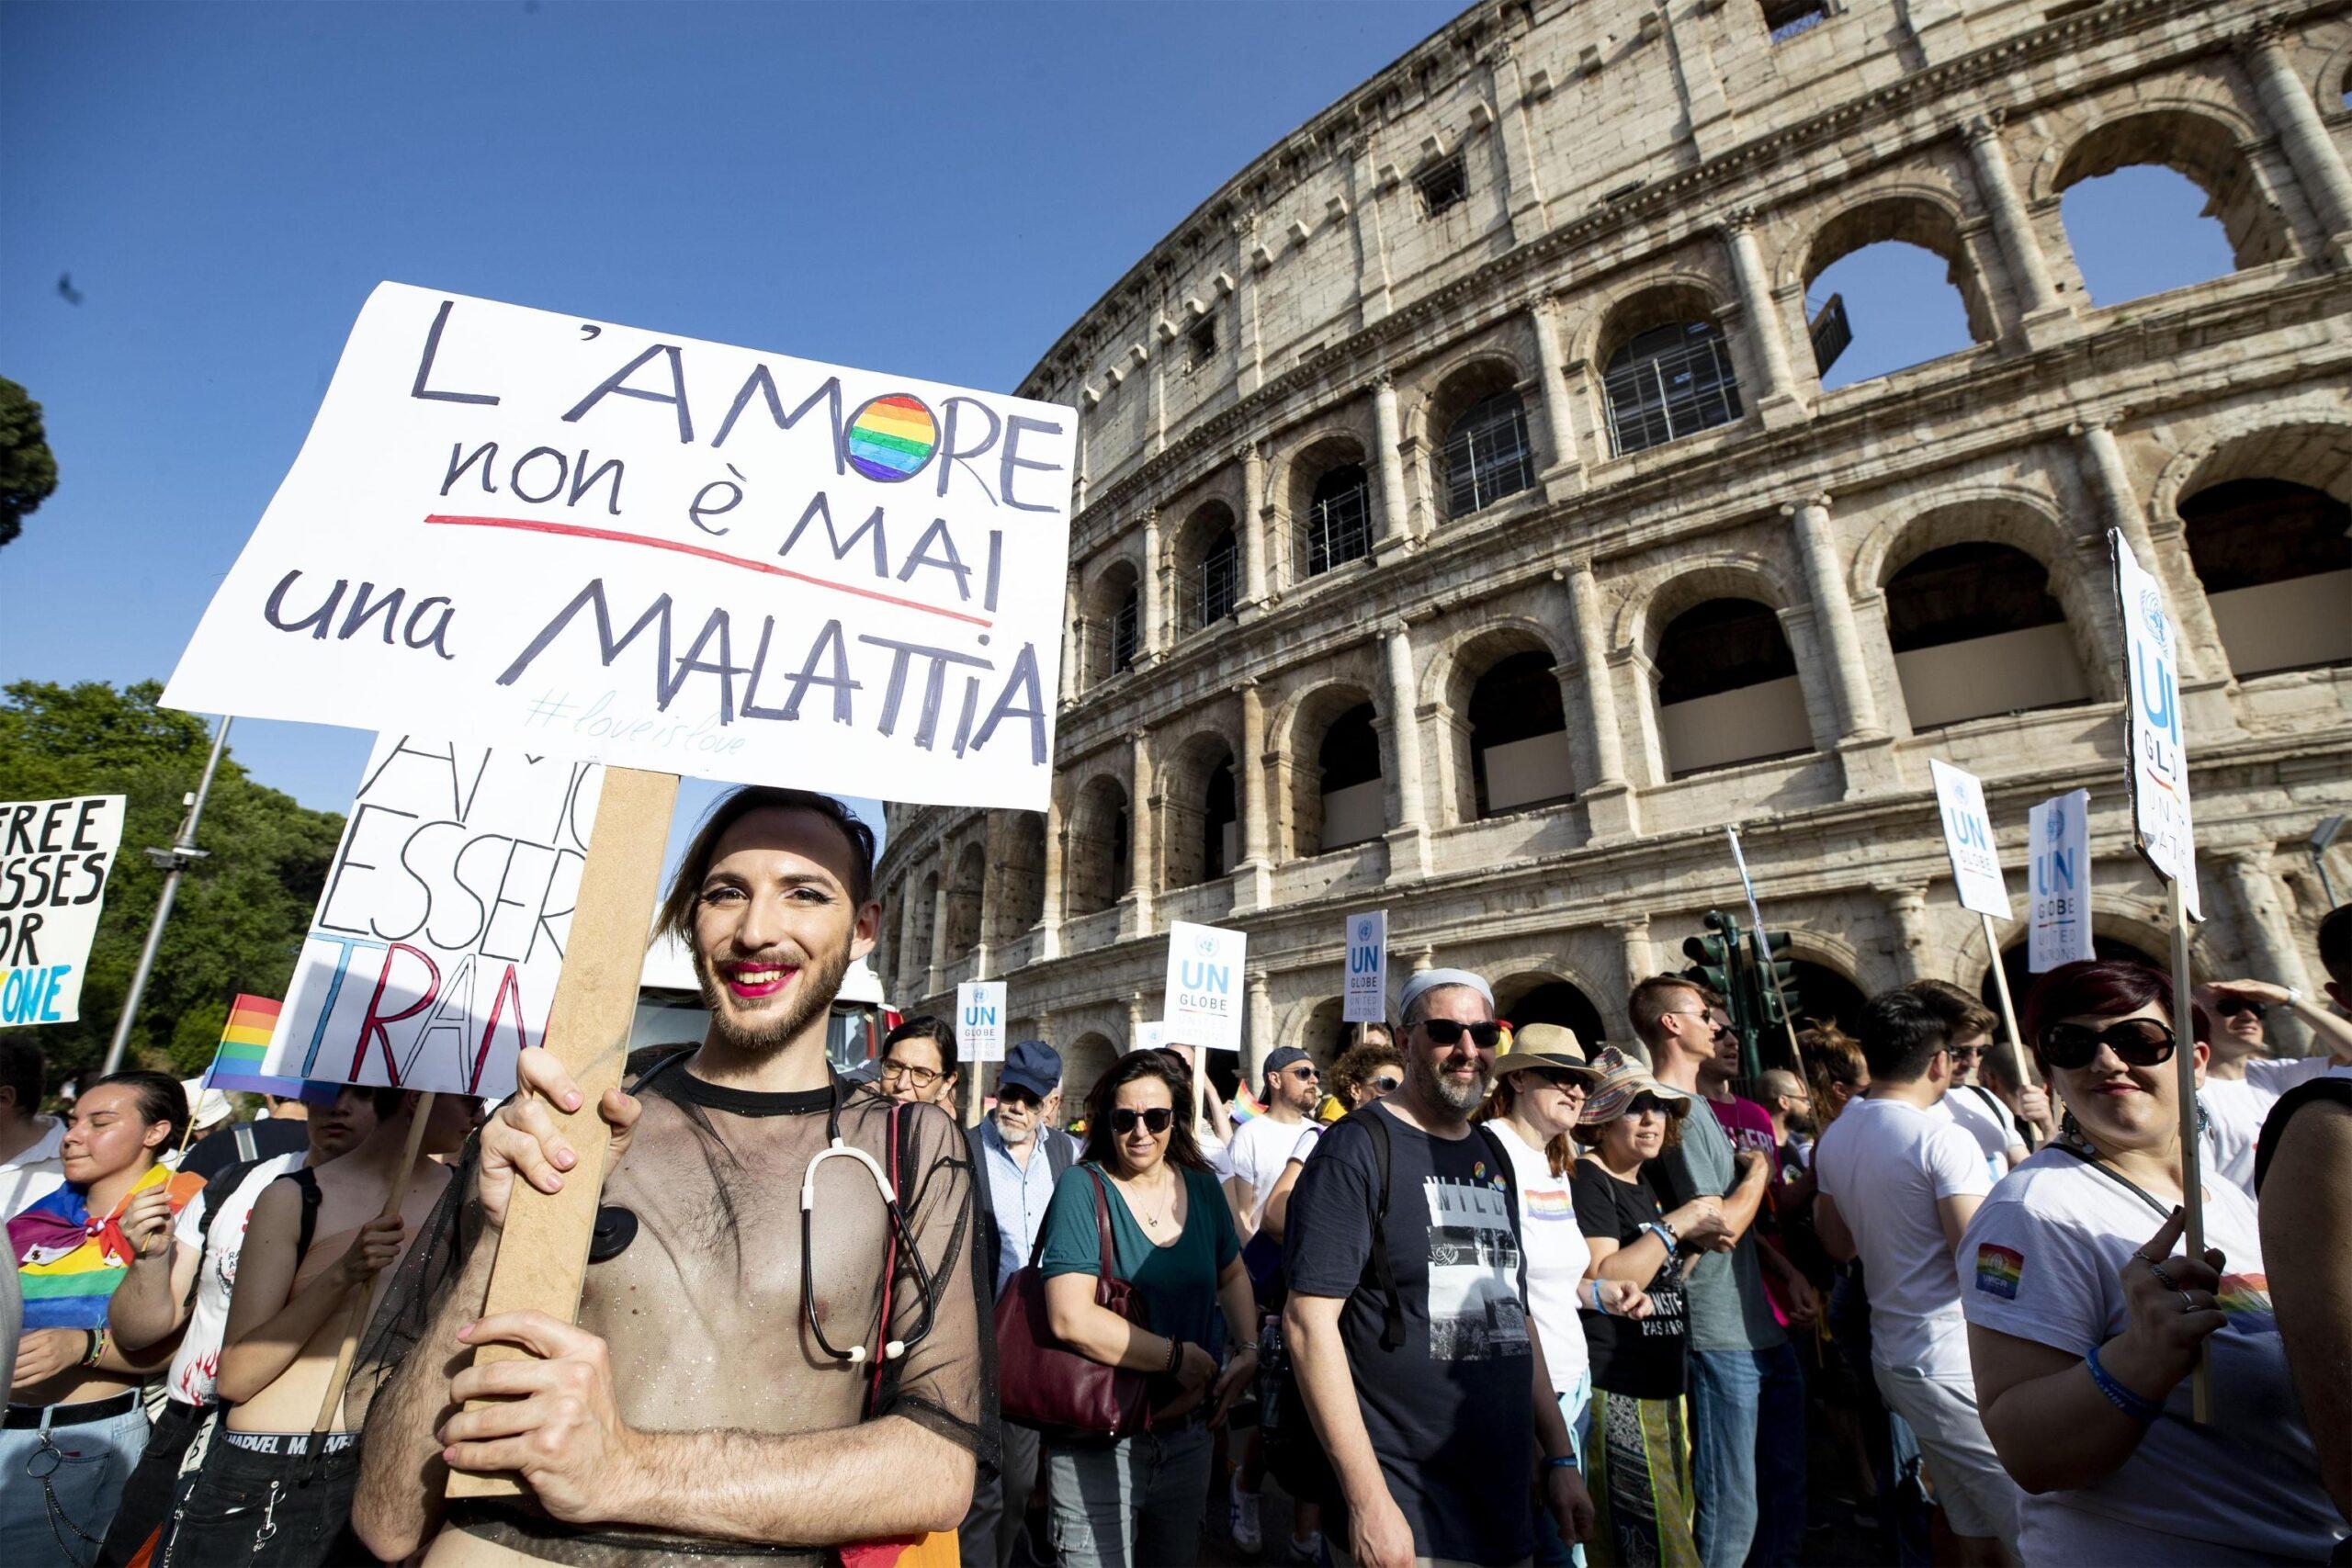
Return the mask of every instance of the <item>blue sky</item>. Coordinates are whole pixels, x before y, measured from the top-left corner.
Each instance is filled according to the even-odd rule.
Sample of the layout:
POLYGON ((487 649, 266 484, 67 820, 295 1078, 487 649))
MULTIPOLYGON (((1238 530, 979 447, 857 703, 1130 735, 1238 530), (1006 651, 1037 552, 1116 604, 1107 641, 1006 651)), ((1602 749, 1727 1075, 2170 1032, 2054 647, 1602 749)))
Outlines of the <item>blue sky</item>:
MULTIPOLYGON (((62 486, 0 559, 0 681, 162 678, 300 445, 359 303, 383 277, 956 383, 1009 389, 1061 331, 1140 254, 1244 163, 1449 18, 1451 0, 1313 5, 620 5, 504 0, 492 5, 0 5, 0 369, 43 402, 62 486)), ((1939 351, 1940 269, 1855 257, 1838 279, 1863 337, 1840 381, 1939 351)), ((247 721, 232 747, 256 776, 322 808, 347 801, 369 742, 367 732, 247 721)), ((2178 248, 2150 244, 2135 197, 2113 224, 2127 265, 2178 260, 2178 248)), ((713 791, 688 780, 681 814, 698 812, 713 791)))

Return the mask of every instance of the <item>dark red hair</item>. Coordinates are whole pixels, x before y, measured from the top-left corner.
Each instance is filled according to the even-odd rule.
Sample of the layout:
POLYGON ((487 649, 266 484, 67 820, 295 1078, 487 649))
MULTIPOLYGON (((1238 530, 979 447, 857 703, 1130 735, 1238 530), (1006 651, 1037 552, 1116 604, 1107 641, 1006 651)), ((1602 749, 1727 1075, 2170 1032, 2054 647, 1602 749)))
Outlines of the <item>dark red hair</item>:
POLYGON ((2123 1017, 2153 1004, 2170 1021, 2172 1012, 2172 984, 2169 975, 2139 963, 2094 959, 2069 963, 2041 976, 2025 998, 2020 1022, 2027 1044, 2038 1051, 2044 1029, 2051 1023, 2075 1017, 2123 1017))

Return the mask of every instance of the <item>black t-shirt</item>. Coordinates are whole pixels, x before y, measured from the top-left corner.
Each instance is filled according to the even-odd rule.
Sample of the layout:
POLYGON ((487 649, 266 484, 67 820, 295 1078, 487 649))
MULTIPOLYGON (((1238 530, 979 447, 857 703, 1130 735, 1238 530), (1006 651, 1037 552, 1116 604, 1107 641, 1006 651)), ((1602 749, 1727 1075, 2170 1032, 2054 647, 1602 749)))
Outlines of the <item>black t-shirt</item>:
POLYGON ((2256 1166, 2254 1179, 2257 1196, 2267 1175, 2271 1157, 2294 1115, 2309 1104, 2322 1100, 2352 1107, 2352 1078, 2329 1075, 2306 1081, 2282 1095, 2270 1110, 2257 1137, 2256 1166))
POLYGON ((244 1123, 229 1123, 195 1141, 177 1168, 183 1173, 202 1176, 209 1181, 234 1164, 293 1153, 307 1153, 310 1145, 307 1121, 273 1117, 244 1123), (240 1131, 249 1134, 249 1139, 240 1140, 240 1131), (245 1141, 253 1145, 249 1153, 242 1145, 245 1141))
MULTIPOLYGON (((1643 1399, 1679 1398, 1684 1391, 1688 1337, 1685 1303, 1680 1271, 1670 1260, 1644 1287, 1655 1303, 1651 1316, 1639 1320, 1580 1311, 1587 1337, 1594 1386, 1609 1393, 1643 1399)), ((1571 1189, 1578 1227, 1584 1235, 1629 1245, 1642 1238, 1642 1225, 1659 1223, 1664 1214, 1645 1179, 1627 1184, 1589 1160, 1580 1158, 1571 1171, 1571 1189)))
POLYGON ((1482 1131, 1458 1140, 1433 1139, 1376 1105, 1330 1126, 1304 1167, 1292 1199, 1285 1239, 1285 1267, 1293 1293, 1345 1299, 1340 1326, 1369 1438, 1392 1495, 1414 1533, 1416 1555, 1492 1564, 1524 1561, 1532 1551, 1529 1495, 1534 1460, 1533 1385, 1516 1197, 1509 1162, 1482 1131), (1383 1294, 1369 1277, 1373 1220, 1380 1207, 1378 1155, 1364 1116, 1381 1117, 1391 1150, 1385 1238, 1404 1318, 1405 1344, 1393 1354, 1382 1349, 1383 1294))

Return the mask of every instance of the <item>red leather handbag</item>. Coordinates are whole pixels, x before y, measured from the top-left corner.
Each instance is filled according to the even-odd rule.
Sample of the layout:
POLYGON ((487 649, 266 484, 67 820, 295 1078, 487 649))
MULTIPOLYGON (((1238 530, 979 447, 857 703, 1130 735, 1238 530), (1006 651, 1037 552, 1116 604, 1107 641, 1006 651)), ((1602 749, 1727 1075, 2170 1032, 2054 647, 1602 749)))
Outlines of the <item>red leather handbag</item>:
MULTIPOLYGON (((1149 1373, 1107 1366, 1080 1354, 1053 1335, 1046 1300, 1046 1279, 1038 1265, 1044 1240, 1042 1232, 1028 1265, 1012 1274, 995 1307, 1001 1412, 1007 1418, 1048 1431, 1119 1438, 1145 1431, 1150 1423, 1149 1373)), ((1093 1183, 1099 1248, 1095 1303, 1139 1327, 1148 1327, 1148 1303, 1129 1282, 1114 1277, 1114 1256, 1104 1178, 1091 1168, 1083 1168, 1093 1183)))

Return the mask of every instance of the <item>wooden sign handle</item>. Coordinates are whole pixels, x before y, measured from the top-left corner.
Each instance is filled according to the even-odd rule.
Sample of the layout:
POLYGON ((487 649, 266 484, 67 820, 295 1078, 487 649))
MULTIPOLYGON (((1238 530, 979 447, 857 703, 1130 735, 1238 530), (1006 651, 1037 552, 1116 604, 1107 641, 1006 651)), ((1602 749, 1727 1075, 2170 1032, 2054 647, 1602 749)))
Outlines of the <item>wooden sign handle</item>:
MULTIPOLYGON (((374 1291, 373 1276, 366 1283, 349 1288, 345 1331, 333 1371, 311 1432, 315 1434, 345 1429, 330 1425, 341 1404, 374 1291)), ((400 1213, 419 1156, 425 1125, 435 1108, 436 1095, 427 1090, 418 1098, 401 1156, 391 1179, 379 1220, 400 1213)))
POLYGON ((1979 913, 1991 958, 1991 966, 2013 1064, 2014 1079, 2021 1090, 2034 1086, 2035 1080, 2030 1074, 2018 1023, 2018 1018, 1996 934, 1990 916, 1979 913))
MULTIPOLYGON (((576 1321, 610 1137, 596 1108, 603 1092, 619 1085, 677 788, 676 774, 606 766, 559 982, 544 1042, 582 1091, 581 1109, 555 1120, 579 1160, 554 1196, 516 1181, 487 1290, 484 1314, 536 1308, 565 1322, 576 1321)), ((449 1497, 514 1497, 525 1492, 514 1475, 450 1472, 447 1491, 449 1497)), ((485 1345, 476 1351, 477 1363, 519 1358, 526 1352, 506 1345, 485 1345)))
MULTIPOLYGON (((2167 879, 2171 924, 2172 1007, 2177 1044, 2174 1054, 2178 1105, 2182 1191, 2185 1217, 2183 1246, 2186 1256, 2202 1260, 2207 1248, 2201 1183, 2201 1159, 2193 1045, 2195 1015, 2189 965, 2188 923, 2184 897, 2178 878, 2167 879)), ((2201 1342, 2192 1371, 2192 1416, 2200 1425, 2210 1421, 2211 1384, 2209 1361, 2201 1342)))

